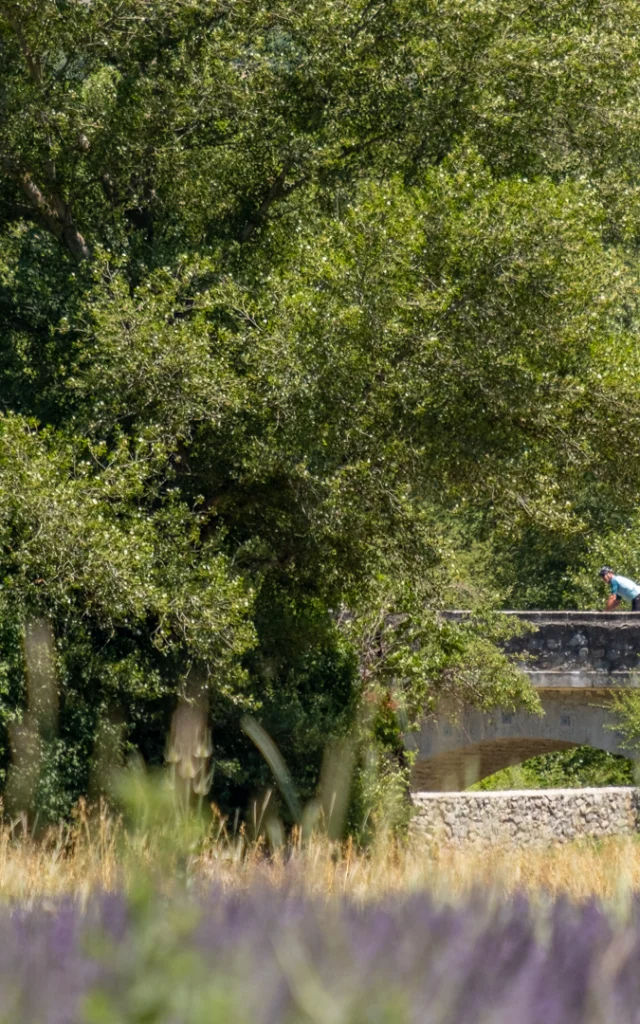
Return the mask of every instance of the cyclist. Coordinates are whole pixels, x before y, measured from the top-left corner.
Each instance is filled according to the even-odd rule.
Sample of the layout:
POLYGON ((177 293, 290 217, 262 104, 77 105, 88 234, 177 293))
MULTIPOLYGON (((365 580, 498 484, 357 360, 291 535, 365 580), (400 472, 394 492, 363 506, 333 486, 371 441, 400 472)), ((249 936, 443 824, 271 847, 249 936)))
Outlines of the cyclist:
POLYGON ((599 575, 610 587, 610 593, 605 608, 606 611, 612 611, 618 607, 622 599, 630 601, 632 611, 640 611, 640 585, 637 583, 623 576, 614 573, 610 567, 605 566, 600 569, 599 575))

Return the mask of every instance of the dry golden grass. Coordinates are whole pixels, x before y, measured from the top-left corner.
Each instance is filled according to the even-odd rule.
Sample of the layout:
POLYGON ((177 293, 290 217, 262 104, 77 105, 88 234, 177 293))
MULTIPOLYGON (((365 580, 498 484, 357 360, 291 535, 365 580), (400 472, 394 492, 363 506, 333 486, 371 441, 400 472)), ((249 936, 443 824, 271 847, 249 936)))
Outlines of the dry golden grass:
POLYGON ((245 886, 258 879, 276 887, 292 882, 317 898, 344 895, 361 900, 392 894, 427 891, 442 899, 457 898, 478 889, 501 895, 521 890, 533 895, 565 893, 573 899, 582 901, 594 897, 610 901, 640 889, 640 841, 631 838, 609 839, 597 843, 583 842, 536 849, 494 848, 490 851, 436 846, 427 849, 382 842, 366 855, 349 846, 338 847, 319 837, 296 849, 286 857, 278 856, 263 860, 252 851, 241 862, 229 863, 214 850, 202 856, 197 870, 206 878, 231 887, 245 886))
POLYGON ((262 843, 249 843, 241 833, 229 837, 222 828, 194 854, 175 840, 181 826, 162 833, 151 829, 125 830, 121 821, 104 810, 90 817, 81 806, 73 822, 35 840, 14 827, 0 826, 0 900, 25 903, 70 894, 82 900, 94 889, 127 887, 147 868, 168 883, 187 872, 192 878, 240 890, 257 882, 271 886, 293 886, 320 899, 346 895, 358 900, 425 890, 442 899, 455 899, 477 889, 501 895, 520 890, 532 895, 564 893, 577 901, 595 897, 613 901, 631 892, 640 891, 640 840, 628 838, 586 841, 538 849, 495 848, 491 850, 453 849, 444 845, 428 847, 381 840, 365 854, 350 844, 336 844, 319 835, 304 843, 295 840, 286 850, 267 856, 262 843))

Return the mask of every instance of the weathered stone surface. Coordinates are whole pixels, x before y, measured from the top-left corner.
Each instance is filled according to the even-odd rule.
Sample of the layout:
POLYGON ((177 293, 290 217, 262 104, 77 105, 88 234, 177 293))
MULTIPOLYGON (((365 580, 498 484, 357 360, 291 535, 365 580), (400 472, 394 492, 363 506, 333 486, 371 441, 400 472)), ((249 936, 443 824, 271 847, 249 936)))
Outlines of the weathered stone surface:
POLYGON ((414 837, 459 846, 470 844, 484 846, 505 843, 520 846, 531 846, 566 842, 577 838, 633 835, 640 831, 640 790, 632 787, 612 787, 599 789, 568 789, 508 792, 438 794, 417 792, 411 795, 416 813, 411 824, 414 837))
MULTIPOLYGON (((515 657, 522 652, 528 659, 527 669, 532 674, 557 670, 560 664, 565 671, 579 671, 581 686, 593 686, 593 681, 588 678, 589 669, 595 670, 595 662, 619 663, 628 671, 640 667, 640 613, 621 612, 610 613, 571 611, 560 612, 534 611, 510 611, 502 614, 529 623, 536 630, 511 640, 507 648, 515 657)), ((467 612, 449 611, 441 614, 451 621, 468 617, 467 612)), ((540 677, 538 685, 553 685, 553 680, 540 677)))

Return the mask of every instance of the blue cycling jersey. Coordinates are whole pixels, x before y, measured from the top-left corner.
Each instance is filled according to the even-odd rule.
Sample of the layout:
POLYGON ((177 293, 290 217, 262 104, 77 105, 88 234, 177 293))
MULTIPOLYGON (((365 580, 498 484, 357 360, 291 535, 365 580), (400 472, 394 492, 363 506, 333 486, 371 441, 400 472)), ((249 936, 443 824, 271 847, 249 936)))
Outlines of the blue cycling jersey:
POLYGON ((610 582, 610 587, 611 593, 627 600, 631 601, 640 596, 640 586, 633 581, 625 577, 615 574, 610 582))

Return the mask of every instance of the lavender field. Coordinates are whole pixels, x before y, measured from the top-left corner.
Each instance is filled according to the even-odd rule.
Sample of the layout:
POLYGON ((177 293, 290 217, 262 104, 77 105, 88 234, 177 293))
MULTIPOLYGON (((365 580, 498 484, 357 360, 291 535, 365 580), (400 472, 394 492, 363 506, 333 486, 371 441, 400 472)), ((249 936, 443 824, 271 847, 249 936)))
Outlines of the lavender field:
POLYGON ((1 914, 0 925, 0 1020, 9 1024, 203 1024, 218 1021, 233 1024, 537 1024, 630 1024, 640 1019, 640 900, 629 901, 624 914, 613 916, 595 900, 578 906, 563 898, 535 906, 523 896, 491 900, 479 893, 457 904, 439 903, 426 895, 398 896, 360 905, 350 900, 317 901, 300 895, 299 891, 256 886, 246 892, 227 892, 215 887, 199 894, 162 897, 146 886, 126 897, 114 893, 92 897, 84 907, 69 900, 1 914))

